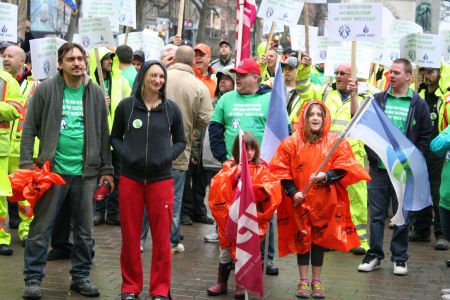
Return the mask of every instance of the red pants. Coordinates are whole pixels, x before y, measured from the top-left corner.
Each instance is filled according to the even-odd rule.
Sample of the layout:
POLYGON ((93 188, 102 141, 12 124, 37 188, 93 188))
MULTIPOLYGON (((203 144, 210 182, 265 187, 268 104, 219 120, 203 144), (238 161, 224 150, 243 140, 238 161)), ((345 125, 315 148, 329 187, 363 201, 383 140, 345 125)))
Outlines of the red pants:
POLYGON ((152 254, 150 284, 150 295, 168 297, 170 290, 171 268, 171 255, 170 236, 174 194, 173 179, 169 179, 161 181, 144 184, 129 178, 121 176, 119 180, 119 200, 122 241, 121 256, 122 286, 121 291, 133 293, 137 295, 142 291, 143 285, 143 278, 142 263, 140 249, 140 240, 143 218, 144 204, 147 210, 152 239, 152 254))

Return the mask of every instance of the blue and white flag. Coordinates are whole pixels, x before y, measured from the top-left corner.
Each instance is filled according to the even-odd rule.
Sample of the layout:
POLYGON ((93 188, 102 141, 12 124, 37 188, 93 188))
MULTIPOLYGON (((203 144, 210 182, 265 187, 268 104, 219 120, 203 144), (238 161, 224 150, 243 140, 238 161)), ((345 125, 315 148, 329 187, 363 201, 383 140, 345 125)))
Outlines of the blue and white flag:
MULTIPOLYGON (((282 74, 281 64, 278 63, 276 74, 273 83, 270 101, 268 116, 262 141, 261 150, 261 158, 266 161, 269 162, 272 158, 280 142, 287 138, 289 134, 288 126, 289 122, 286 107, 284 80, 282 74)), ((279 57, 278 61, 280 61, 279 57)))
POLYGON ((64 4, 71 10, 72 14, 76 14, 78 9, 77 6, 77 4, 75 0, 63 0, 64 4))
POLYGON ((372 97, 365 110, 356 121, 353 127, 350 129, 348 137, 360 140, 374 151, 380 158, 387 170, 398 199, 399 208, 392 219, 393 224, 400 226, 405 223, 404 212, 405 216, 409 211, 418 211, 432 204, 427 168, 425 160, 422 154, 411 142, 391 121, 372 97))

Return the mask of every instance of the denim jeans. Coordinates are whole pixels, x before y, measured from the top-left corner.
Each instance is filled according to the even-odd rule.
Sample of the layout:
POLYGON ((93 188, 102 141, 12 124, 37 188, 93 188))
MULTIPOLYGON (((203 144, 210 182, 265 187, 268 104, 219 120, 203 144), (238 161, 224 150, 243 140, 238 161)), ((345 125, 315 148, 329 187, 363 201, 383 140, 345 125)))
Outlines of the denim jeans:
MULTIPOLYGON (((274 232, 274 222, 273 217, 269 224, 269 236, 268 255, 268 264, 266 265, 270 266, 273 264, 273 260, 275 255, 275 251, 274 232)), ((265 240, 261 242, 261 244, 260 248, 262 263, 265 257, 265 240)))
POLYGON ((173 212, 171 232, 170 240, 171 244, 171 248, 177 246, 180 240, 179 236, 180 228, 180 220, 182 201, 186 174, 186 170, 179 170, 173 169, 174 189, 174 201, 173 212))
POLYGON ((69 200, 71 209, 74 228, 73 227, 74 243, 71 258, 72 267, 70 271, 73 282, 79 282, 90 279, 92 263, 93 243, 93 194, 98 182, 96 177, 83 178, 82 176, 77 176, 61 175, 67 184, 63 185, 54 185, 38 200, 34 209, 34 218, 31 224, 27 242, 25 247, 24 256, 24 277, 25 281, 35 280, 42 281, 44 274, 44 270, 47 260, 47 251, 56 217, 65 199, 69 200))
POLYGON ((450 240, 450 210, 448 210, 442 207, 439 207, 440 210, 441 222, 442 231, 445 237, 449 242, 450 240))
MULTIPOLYGON (((370 168, 370 174, 372 181, 368 182, 368 194, 370 218, 370 249, 368 250, 368 254, 376 257, 381 260, 385 257, 383 250, 383 243, 385 223, 387 216, 390 202, 392 201, 392 206, 394 213, 397 211, 398 205, 397 197, 386 170, 375 168, 370 168)), ((407 252, 408 248, 408 216, 405 216, 406 223, 401 226, 394 226, 391 242, 390 249, 392 253, 391 261, 400 262, 404 262, 408 260, 408 256, 407 252)))

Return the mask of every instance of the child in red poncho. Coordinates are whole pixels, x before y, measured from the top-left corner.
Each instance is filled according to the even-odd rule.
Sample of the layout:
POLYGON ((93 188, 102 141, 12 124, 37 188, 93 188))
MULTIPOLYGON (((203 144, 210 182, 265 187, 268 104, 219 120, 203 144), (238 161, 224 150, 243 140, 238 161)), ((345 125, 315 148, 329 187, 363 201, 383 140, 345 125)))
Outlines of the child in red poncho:
MULTIPOLYGON (((219 173, 212 179, 209 194, 209 203, 212 214, 217 224, 218 228, 220 247, 220 259, 217 283, 207 290, 208 295, 215 296, 227 293, 227 282, 231 270, 232 262, 235 252, 235 246, 232 242, 226 235, 225 230, 228 217, 228 213, 240 175, 239 154, 239 136, 237 136, 232 149, 233 159, 226 162, 219 173)), ((243 138, 245 143, 249 165, 249 169, 257 208, 258 218, 259 236, 263 239, 268 227, 268 223, 281 201, 281 187, 278 180, 270 174, 269 164, 259 158, 260 150, 257 140, 251 133, 244 132, 243 138)), ((240 299, 245 297, 243 288, 236 286, 235 298, 240 299)))
POLYGON ((359 238, 350 216, 348 195, 345 187, 361 180, 370 180, 369 176, 365 170, 354 157, 351 147, 347 141, 342 141, 332 155, 322 172, 314 175, 317 170, 338 139, 337 135, 329 132, 331 124, 330 113, 322 102, 313 101, 306 104, 299 117, 298 134, 287 138, 280 145, 271 162, 271 172, 281 180, 281 184, 286 194, 278 210, 279 255, 284 256, 290 253, 296 253, 300 277, 296 297, 301 298, 325 298, 325 292, 320 280, 325 248, 347 251, 359 245, 359 238), (313 186, 305 195, 301 192, 311 179, 313 186), (312 283, 308 279, 308 267, 311 260, 312 268, 312 283))

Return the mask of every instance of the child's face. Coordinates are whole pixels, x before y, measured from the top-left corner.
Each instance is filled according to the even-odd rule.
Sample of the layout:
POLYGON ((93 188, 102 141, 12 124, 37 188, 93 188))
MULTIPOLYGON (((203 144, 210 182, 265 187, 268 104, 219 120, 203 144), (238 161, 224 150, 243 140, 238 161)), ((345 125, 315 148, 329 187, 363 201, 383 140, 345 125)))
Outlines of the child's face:
POLYGON ((246 150, 247 150, 247 158, 249 162, 253 161, 255 155, 255 151, 256 152, 254 148, 250 146, 248 146, 246 150))

